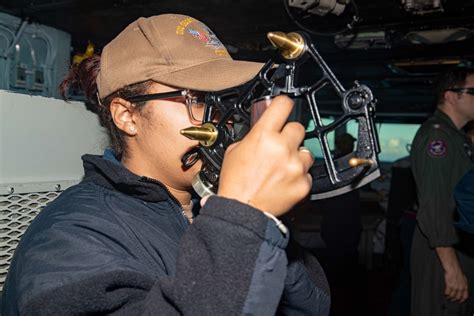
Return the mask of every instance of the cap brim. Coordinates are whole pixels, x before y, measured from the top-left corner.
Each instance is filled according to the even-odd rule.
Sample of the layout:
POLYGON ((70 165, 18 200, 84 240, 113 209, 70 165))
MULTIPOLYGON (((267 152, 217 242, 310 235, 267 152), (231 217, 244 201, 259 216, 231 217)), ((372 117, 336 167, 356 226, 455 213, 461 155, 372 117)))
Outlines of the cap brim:
POLYGON ((255 77, 262 68, 264 64, 255 62, 242 61, 227 59, 218 59, 176 71, 171 73, 154 76, 151 79, 160 83, 175 87, 200 91, 218 91, 241 85, 249 81, 255 77))

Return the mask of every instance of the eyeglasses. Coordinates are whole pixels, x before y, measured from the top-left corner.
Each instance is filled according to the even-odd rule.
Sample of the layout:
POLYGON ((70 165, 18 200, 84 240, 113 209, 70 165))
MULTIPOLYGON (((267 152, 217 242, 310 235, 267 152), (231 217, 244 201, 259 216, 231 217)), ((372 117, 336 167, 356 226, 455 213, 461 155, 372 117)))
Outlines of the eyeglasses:
POLYGON ((465 93, 472 95, 474 95, 474 87, 469 87, 467 88, 456 88, 446 89, 446 91, 458 92, 465 93))
POLYGON ((127 98, 128 101, 133 103, 144 102, 152 100, 167 100, 180 103, 186 104, 188 111, 189 116, 192 124, 201 124, 204 116, 205 106, 205 92, 201 92, 186 90, 177 90, 179 91, 141 95, 132 96, 127 98))

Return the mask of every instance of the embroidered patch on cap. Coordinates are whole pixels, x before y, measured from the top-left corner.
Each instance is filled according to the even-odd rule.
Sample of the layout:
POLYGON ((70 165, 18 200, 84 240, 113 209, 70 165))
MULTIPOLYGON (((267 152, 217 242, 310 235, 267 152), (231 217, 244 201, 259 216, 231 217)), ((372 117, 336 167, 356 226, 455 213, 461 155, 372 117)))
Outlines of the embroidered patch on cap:
POLYGON ((217 55, 223 56, 227 55, 227 51, 226 51, 224 46, 213 32, 207 26, 202 23, 191 18, 186 18, 180 22, 176 29, 176 34, 180 35, 184 35, 186 33, 190 35, 204 43, 206 47, 212 48, 217 55), (199 29, 191 27, 191 23, 192 24, 199 28, 199 29))
POLYGON ((445 142, 441 140, 435 140, 430 143, 428 147, 428 152, 430 156, 435 157, 441 157, 445 155, 447 151, 447 146, 445 142))

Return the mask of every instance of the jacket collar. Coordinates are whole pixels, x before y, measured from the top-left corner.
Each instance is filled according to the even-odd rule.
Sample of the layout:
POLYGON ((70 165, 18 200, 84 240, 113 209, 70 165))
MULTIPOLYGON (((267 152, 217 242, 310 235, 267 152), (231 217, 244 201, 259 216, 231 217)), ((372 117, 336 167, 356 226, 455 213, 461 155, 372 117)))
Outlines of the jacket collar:
POLYGON ((449 116, 439 109, 436 109, 434 116, 436 117, 448 126, 453 129, 459 131, 459 130, 453 122, 449 116))
POLYGON ((103 156, 85 154, 87 155, 82 156, 85 174, 84 180, 92 182, 106 188, 122 192, 126 194, 145 201, 152 202, 157 202, 169 199, 170 195, 164 185, 157 181, 136 175, 131 172, 120 163, 107 149, 103 156))
POLYGON ((458 129, 449 116, 442 111, 438 109, 434 112, 434 117, 440 122, 441 122, 454 131, 464 140, 464 148, 470 160, 474 162, 474 157, 472 153, 472 146, 473 144, 471 138, 462 130, 464 129, 458 129))
POLYGON ((468 145, 471 146, 472 142, 470 137, 461 129, 457 128, 457 127, 448 115, 442 111, 438 109, 433 113, 435 117, 442 122, 447 126, 452 129, 456 132, 462 137, 463 137, 466 144, 470 144, 468 145))

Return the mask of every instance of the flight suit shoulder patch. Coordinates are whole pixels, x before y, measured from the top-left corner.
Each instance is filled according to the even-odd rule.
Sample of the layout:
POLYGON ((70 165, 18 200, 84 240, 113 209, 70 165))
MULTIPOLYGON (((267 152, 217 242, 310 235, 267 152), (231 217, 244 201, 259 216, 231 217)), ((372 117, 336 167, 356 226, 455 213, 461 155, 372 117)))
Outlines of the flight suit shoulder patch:
POLYGON ((428 150, 428 153, 431 157, 438 158, 444 157, 447 153, 448 147, 446 141, 439 139, 429 142, 427 150, 428 150))

